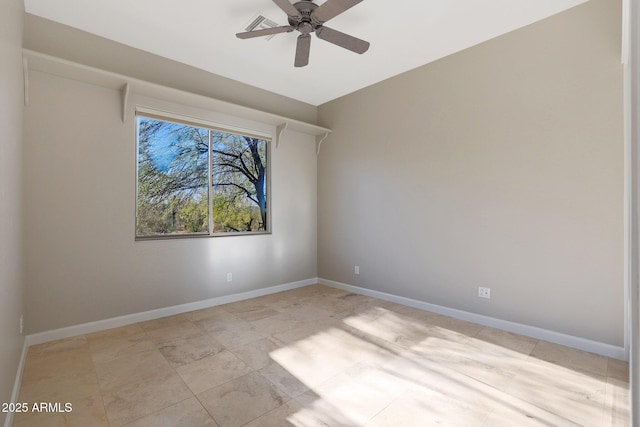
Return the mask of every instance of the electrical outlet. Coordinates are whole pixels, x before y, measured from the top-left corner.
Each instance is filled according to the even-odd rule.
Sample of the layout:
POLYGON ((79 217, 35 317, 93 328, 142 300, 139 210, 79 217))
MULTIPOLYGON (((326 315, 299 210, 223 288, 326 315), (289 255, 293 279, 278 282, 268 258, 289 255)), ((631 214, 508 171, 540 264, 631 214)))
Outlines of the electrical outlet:
POLYGON ((354 269, 355 274, 358 275, 360 274, 360 271, 359 266, 356 265, 354 269))
POLYGON ((231 282, 233 280, 232 275, 232 273, 227 273, 227 282, 231 282))
POLYGON ((20 335, 22 335, 24 330, 24 322, 23 315, 20 316, 19 325, 19 331, 20 335))
POLYGON ((478 296, 482 298, 486 298, 489 299, 491 298, 490 293, 490 288, 484 287, 479 287, 478 290, 478 296))

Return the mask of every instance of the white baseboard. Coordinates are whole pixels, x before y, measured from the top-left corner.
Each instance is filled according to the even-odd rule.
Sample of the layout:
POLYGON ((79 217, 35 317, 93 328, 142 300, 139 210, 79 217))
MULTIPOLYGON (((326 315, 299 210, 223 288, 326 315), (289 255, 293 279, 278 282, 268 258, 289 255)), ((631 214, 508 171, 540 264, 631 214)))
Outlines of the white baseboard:
POLYGON ((29 346, 113 328, 215 306, 239 301, 303 287, 318 283, 340 289, 448 316, 507 331, 622 360, 628 361, 628 355, 624 348, 540 328, 446 307, 417 300, 321 278, 311 278, 305 280, 194 302, 92 322, 34 334, 25 337, 25 344, 14 391, 16 394, 19 386, 26 350, 29 346))
POLYGON ((80 335, 97 332, 113 328, 188 312, 234 302, 294 289, 319 283, 317 278, 311 278, 305 280, 283 284, 265 288, 194 302, 148 311, 112 318, 87 323, 29 335, 25 339, 26 347, 80 335))
MULTIPOLYGON (((24 368, 28 347, 25 336, 21 355, 11 396, 10 401, 12 403, 16 403, 18 400, 21 385, 22 375, 24 368)), ((4 427, 11 427, 13 422, 14 412, 7 412, 4 424, 4 427)))
POLYGON ((495 318, 433 304, 413 299, 351 285, 326 279, 319 278, 318 283, 324 285, 363 295, 412 307, 479 324, 562 345, 621 360, 628 361, 628 355, 624 348, 561 333, 536 327, 495 318))

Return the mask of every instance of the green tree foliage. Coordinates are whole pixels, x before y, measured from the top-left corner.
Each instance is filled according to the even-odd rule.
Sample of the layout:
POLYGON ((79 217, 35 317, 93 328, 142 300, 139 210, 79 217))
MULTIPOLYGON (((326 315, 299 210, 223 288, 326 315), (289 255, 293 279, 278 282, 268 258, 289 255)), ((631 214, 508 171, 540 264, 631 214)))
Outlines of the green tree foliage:
POLYGON ((178 215, 181 222, 184 226, 187 232, 192 233, 206 232, 208 229, 208 204, 206 199, 204 196, 199 202, 190 202, 180 210, 178 215))
POLYGON ((259 139, 141 117, 138 120, 138 177, 137 236, 192 233, 209 233, 209 188, 208 175, 210 170, 214 196, 211 204, 215 232, 257 231, 266 229, 267 217, 266 170, 267 142, 259 139), (209 141, 211 141, 212 165, 209 169, 209 141))
POLYGON ((138 235, 175 234, 194 232, 206 232, 208 228, 208 220, 203 221, 201 217, 208 218, 208 184, 207 180, 208 166, 208 132, 203 129, 150 119, 140 118, 138 124, 138 194, 137 231, 138 235))
POLYGON ((267 222, 266 167, 266 141, 251 137, 219 132, 212 132, 212 139, 213 164, 212 173, 214 191, 214 231, 248 231, 265 230, 267 222))

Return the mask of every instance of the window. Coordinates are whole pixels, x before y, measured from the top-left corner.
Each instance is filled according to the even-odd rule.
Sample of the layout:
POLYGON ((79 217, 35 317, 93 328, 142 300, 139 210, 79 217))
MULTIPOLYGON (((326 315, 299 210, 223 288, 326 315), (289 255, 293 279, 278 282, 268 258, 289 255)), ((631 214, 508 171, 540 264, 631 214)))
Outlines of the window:
POLYGON ((266 137, 236 130, 232 130, 175 117, 170 118, 137 113, 137 187, 136 238, 143 238, 228 235, 269 232, 269 171, 268 162, 270 140, 266 137))

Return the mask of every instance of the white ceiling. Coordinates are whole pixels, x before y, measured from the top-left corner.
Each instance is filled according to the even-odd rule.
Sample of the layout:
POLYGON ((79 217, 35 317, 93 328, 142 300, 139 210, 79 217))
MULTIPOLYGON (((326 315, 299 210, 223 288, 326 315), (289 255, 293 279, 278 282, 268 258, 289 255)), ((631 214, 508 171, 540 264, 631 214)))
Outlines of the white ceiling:
MULTIPOLYGON (((302 68, 293 68, 297 32, 280 34, 268 41, 261 39, 240 40, 235 37, 259 12, 283 26, 287 24, 286 15, 270 0, 91 0, 25 0, 26 11, 112 40, 311 104, 318 105, 547 17, 581 3, 586 0, 366 0, 327 23, 327 26, 371 42, 370 50, 361 56, 313 37, 309 66, 302 68)), ((327 0, 315 0, 319 5, 327 0)))

